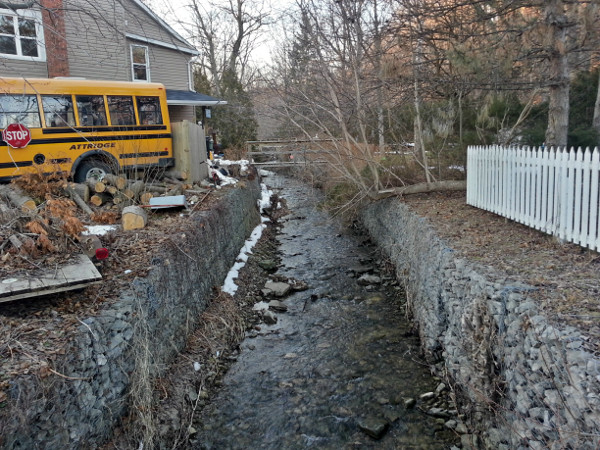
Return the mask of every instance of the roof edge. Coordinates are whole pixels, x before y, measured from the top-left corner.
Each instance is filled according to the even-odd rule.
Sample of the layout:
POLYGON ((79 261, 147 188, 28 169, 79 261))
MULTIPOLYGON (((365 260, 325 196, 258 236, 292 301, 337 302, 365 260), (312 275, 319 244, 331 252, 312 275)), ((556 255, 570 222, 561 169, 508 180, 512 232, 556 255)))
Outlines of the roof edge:
POLYGON ((196 56, 200 55, 199 51, 195 49, 180 46, 170 43, 130 33, 126 33, 125 36, 130 39, 139 41, 167 48, 176 50, 196 56))
POLYGON ((167 23, 161 18, 151 9, 140 0, 132 0, 135 4, 141 8, 162 26, 172 35, 183 43, 187 44, 190 48, 194 49, 196 48, 192 45, 176 31, 167 23))
POLYGON ((210 101, 195 101, 173 100, 171 101, 167 100, 167 105, 184 106, 209 106, 224 105, 228 104, 227 101, 222 100, 210 101))

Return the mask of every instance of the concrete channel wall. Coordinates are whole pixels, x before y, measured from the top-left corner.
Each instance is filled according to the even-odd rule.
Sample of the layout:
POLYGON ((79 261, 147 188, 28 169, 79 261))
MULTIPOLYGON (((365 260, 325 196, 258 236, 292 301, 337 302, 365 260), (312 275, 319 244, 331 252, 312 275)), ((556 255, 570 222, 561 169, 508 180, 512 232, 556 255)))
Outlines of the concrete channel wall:
POLYGON ((397 277, 406 285, 408 303, 421 339, 424 354, 440 375, 448 378, 454 387, 460 408, 468 425, 475 431, 471 448, 518 449, 532 448, 573 449, 600 449, 600 358, 585 350, 586 338, 575 329, 550 324, 533 299, 534 287, 508 282, 505 275, 460 257, 438 237, 425 219, 417 216, 396 199, 386 199, 368 207, 362 215, 363 223, 377 244, 388 254, 396 268, 397 277))
POLYGON ((111 437, 113 429, 129 408, 144 408, 144 396, 152 391, 152 377, 158 376, 185 343, 212 293, 212 288, 221 284, 247 238, 260 219, 257 201, 261 194, 257 179, 230 190, 211 210, 192 215, 187 229, 177 231, 161 253, 154 256, 147 276, 134 282, 131 290, 123 293, 117 302, 102 310, 99 315, 81 319, 81 324, 63 361, 57 363, 57 369, 70 378, 49 377, 43 380, 30 376, 14 380, 10 390, 11 398, 23 406, 18 410, 4 411, 1 423, 9 423, 0 433, 0 447, 11 449, 78 449, 97 448, 111 437))

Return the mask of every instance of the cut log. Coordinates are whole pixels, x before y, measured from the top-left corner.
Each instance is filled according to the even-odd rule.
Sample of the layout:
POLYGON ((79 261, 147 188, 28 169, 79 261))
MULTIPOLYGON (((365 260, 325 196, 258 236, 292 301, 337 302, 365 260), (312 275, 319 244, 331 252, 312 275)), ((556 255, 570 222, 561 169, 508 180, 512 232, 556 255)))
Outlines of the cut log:
POLYGON ((102 244, 98 236, 93 234, 89 235, 83 237, 80 242, 81 247, 84 252, 89 258, 93 258, 96 254, 96 250, 102 247, 102 244))
POLYGON ((187 180, 188 176, 187 172, 184 170, 178 170, 172 169, 166 172, 165 171, 165 176, 169 178, 172 178, 178 180, 187 180))
POLYGON ((90 198, 90 202, 96 206, 100 206, 110 201, 111 201, 112 197, 109 194, 105 193, 96 193, 90 198))
POLYGON ((122 212, 122 221, 121 219, 122 226, 125 231, 144 228, 147 223, 147 215, 143 208, 134 205, 125 207, 122 212))
POLYGON ((393 196, 399 196, 420 193, 439 191, 455 191, 466 190, 466 181, 449 180, 447 181, 443 181, 427 183, 421 183, 380 191, 375 194, 375 199, 378 200, 393 196))
POLYGON ((168 196, 181 195, 183 192, 183 187, 182 185, 178 185, 166 192, 166 196, 168 196))
POLYGON ((5 224, 12 220, 16 218, 18 213, 15 209, 11 208, 5 203, 1 200, 0 201, 0 224, 5 224))
POLYGON ((74 190, 75 194, 76 192, 84 202, 88 202, 90 197, 90 189, 88 185, 84 183, 67 183, 67 185, 66 186, 74 190))
POLYGON ((170 177, 166 177, 165 176, 164 181, 170 184, 183 185, 183 181, 181 181, 177 179, 170 177))
POLYGON ((20 240, 16 235, 11 235, 10 237, 9 235, 9 240, 15 249, 17 249, 19 252, 23 245, 23 244, 20 240))
POLYGON ((187 189, 184 191, 186 194, 197 195, 202 195, 207 193, 210 192, 210 189, 187 189))
POLYGON ((125 189, 128 183, 127 177, 111 174, 106 174, 103 178, 103 182, 104 182, 111 185, 116 187, 120 190, 121 190, 125 189))
POLYGON ((147 183, 146 186, 147 190, 152 192, 161 193, 165 193, 170 189, 166 187, 165 186, 147 183))
POLYGON ((102 181, 89 180, 89 184, 90 188, 96 193, 100 193, 105 192, 106 188, 106 184, 102 181))
POLYGON ((111 195, 116 195, 119 191, 119 189, 115 186, 109 185, 108 187, 107 185, 106 192, 107 192, 111 195))
POLYGON ((35 210, 36 206, 35 201, 26 195, 21 192, 16 186, 10 186, 5 189, 4 192, 11 204, 18 208, 23 212, 30 212, 35 210))
POLYGON ((154 196, 152 192, 145 192, 141 195, 140 196, 140 204, 145 205, 149 204, 150 198, 151 200, 154 196))
POLYGON ((65 191, 69 196, 85 213, 89 215, 93 214, 93 212, 83 199, 79 192, 82 192, 83 196, 87 196, 89 199, 89 188, 86 184, 69 183, 63 187, 65 191))
POLYGON ((123 191, 124 194, 127 198, 134 199, 138 198, 139 194, 145 189, 145 184, 142 180, 138 180, 129 185, 129 187, 123 191))

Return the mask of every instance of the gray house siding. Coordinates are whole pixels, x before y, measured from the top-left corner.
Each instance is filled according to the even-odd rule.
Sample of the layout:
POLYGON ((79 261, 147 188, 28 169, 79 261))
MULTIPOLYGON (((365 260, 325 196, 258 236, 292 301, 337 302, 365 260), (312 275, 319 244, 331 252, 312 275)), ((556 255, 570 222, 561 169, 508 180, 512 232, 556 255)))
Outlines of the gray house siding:
POLYGON ((133 81, 130 46, 134 44, 148 47, 150 74, 150 81, 162 83, 174 89, 189 89, 188 70, 188 62, 192 55, 176 49, 155 45, 154 41, 170 46, 190 49, 189 45, 178 39, 159 25, 155 20, 133 2, 120 3, 113 0, 99 0, 94 4, 94 8, 90 9, 90 3, 85 3, 86 11, 76 8, 81 0, 71 0, 72 5, 67 12, 66 23, 79 25, 67 27, 67 37, 69 48, 70 76, 123 81, 133 81), (126 35, 136 35, 145 40, 127 39, 126 35))
POLYGON ((0 57, 0 76, 11 77, 45 78, 49 77, 46 62, 34 61, 12 60, 14 59, 0 57))
POLYGON ((136 34, 145 38, 152 39, 183 48, 192 49, 189 44, 170 33, 159 23, 133 2, 124 3, 124 17, 126 25, 123 29, 128 33, 136 34))
MULTIPOLYGON (((162 83, 172 89, 189 89, 188 64, 195 50, 186 42, 170 32, 160 20, 153 17, 134 1, 98 0, 91 2, 79 0, 63 0, 63 9, 65 16, 67 47, 70 76, 94 79, 129 81, 133 79, 132 74, 130 45, 135 44, 148 47, 150 74, 150 81, 162 83)), ((7 58, 0 58, 0 76, 45 78, 49 76, 47 61, 30 61, 7 58)), ((47 53, 53 50, 47 47, 47 53)))
POLYGON ((78 0, 65 1, 66 12, 65 19, 67 26, 68 53, 70 68, 70 76, 94 79, 125 81, 130 81, 131 77, 128 68, 128 60, 125 37, 120 31, 124 24, 124 10, 120 3, 113 0, 97 0, 93 2, 82 2, 78 0))
POLYGON ((171 122, 180 122, 186 120, 196 124, 195 108, 192 106, 185 106, 173 105, 168 107, 171 122))

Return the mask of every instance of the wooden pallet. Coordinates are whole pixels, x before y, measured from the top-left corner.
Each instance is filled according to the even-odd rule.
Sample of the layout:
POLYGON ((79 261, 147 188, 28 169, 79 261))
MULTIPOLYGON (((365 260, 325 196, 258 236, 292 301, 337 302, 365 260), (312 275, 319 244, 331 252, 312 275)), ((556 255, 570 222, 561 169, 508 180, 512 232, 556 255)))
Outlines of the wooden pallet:
POLYGON ((102 277, 93 263, 86 255, 78 255, 73 261, 54 270, 49 270, 41 276, 30 277, 26 276, 17 276, 0 280, 0 302, 6 302, 58 293, 71 290, 84 288, 88 286, 100 283, 102 277))

